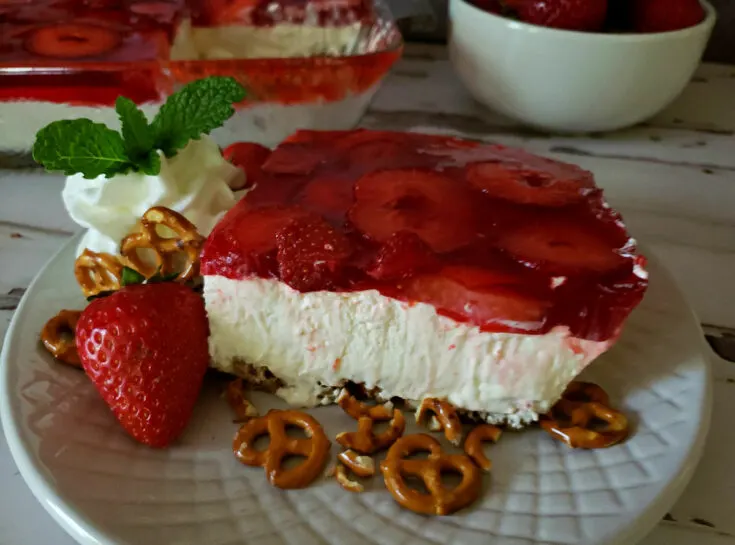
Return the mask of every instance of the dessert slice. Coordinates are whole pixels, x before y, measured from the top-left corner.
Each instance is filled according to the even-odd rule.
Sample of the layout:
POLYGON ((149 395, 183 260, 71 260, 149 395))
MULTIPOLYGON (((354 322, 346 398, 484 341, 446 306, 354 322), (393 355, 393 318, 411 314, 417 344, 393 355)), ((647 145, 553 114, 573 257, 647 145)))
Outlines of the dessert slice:
POLYGON ((610 209, 588 171, 514 149, 437 136, 359 130, 343 132, 297 132, 268 157, 255 179, 255 188, 223 217, 208 239, 201 257, 205 300, 211 328, 210 352, 214 366, 272 390, 292 404, 302 406, 334 402, 334 394, 347 382, 357 383, 385 398, 398 397, 414 405, 428 397, 445 398, 460 410, 487 421, 520 426, 547 412, 568 385, 587 365, 614 344, 629 313, 641 300, 647 285, 643 263, 618 214, 610 209))

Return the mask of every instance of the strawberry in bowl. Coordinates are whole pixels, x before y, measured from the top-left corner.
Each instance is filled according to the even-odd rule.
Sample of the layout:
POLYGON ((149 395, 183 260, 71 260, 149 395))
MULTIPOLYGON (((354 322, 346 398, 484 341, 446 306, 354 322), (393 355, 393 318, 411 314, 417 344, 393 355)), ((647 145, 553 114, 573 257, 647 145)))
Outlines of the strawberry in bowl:
POLYGON ((517 19, 525 23, 553 28, 591 32, 616 31, 639 32, 643 33, 673 31, 695 26, 705 20, 706 12, 699 0, 472 0, 470 3, 485 11, 517 19))

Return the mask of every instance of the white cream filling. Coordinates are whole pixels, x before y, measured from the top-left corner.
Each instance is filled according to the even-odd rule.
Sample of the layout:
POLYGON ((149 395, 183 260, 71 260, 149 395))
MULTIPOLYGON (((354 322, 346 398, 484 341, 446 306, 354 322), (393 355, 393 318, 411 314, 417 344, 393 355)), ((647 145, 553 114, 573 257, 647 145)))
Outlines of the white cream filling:
POLYGON ((288 58, 321 55, 345 55, 358 50, 361 22, 339 26, 325 26, 283 23, 269 27, 260 27, 244 25, 209 27, 192 27, 187 20, 178 29, 170 54, 172 60, 254 59, 263 58, 288 58))
POLYGON ((321 385, 336 385, 346 380, 380 388, 386 396, 396 396, 417 402, 427 397, 447 398, 453 405, 464 409, 505 415, 518 413, 523 421, 533 420, 538 413, 546 412, 572 380, 594 359, 610 347, 613 341, 595 342, 573 338, 566 328, 558 328, 544 335, 530 335, 482 332, 476 327, 438 315, 432 305, 409 304, 385 297, 375 290, 344 293, 323 292, 301 293, 276 280, 256 278, 237 281, 218 276, 205 276, 204 294, 211 327, 210 350, 214 367, 237 375, 237 361, 267 367, 286 384, 277 394, 296 407, 317 405, 321 385))

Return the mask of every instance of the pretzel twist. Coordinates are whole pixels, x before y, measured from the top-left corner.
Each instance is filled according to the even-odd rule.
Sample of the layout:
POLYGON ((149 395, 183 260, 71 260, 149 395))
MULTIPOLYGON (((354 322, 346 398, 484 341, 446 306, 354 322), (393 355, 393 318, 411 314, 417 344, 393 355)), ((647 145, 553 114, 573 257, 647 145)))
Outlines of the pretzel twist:
POLYGON ((75 367, 81 368, 82 366, 76 347, 75 336, 75 331, 81 312, 76 310, 61 310, 58 314, 46 322, 42 329, 40 337, 44 346, 53 356, 57 360, 75 367))
POLYGON ((481 472, 468 456, 444 453, 439 442, 434 438, 426 434, 415 434, 399 438, 389 450, 385 459, 381 464, 381 468, 386 486, 396 501, 402 506, 415 512, 430 515, 448 515, 473 503, 481 493, 481 472), (442 484, 441 475, 444 471, 461 475, 461 483, 453 489, 448 489, 442 484), (409 487, 404 476, 416 477, 422 480, 428 492, 424 493, 409 487), (428 459, 407 459, 410 455, 422 451, 428 451, 428 459))
POLYGON ((402 435, 405 429, 405 419, 401 411, 397 409, 392 411, 384 405, 371 406, 358 401, 344 390, 337 400, 339 405, 345 412, 358 421, 358 428, 356 432, 343 432, 337 435, 336 440, 344 448, 354 450, 362 454, 373 454, 390 446, 402 435), (390 421, 388 429, 378 435, 374 431, 374 423, 384 421, 390 421))
POLYGON ((111 254, 95 252, 85 248, 75 261, 74 270, 75 277, 85 297, 91 297, 103 292, 120 290, 121 285, 123 266, 118 257, 111 254))
POLYGON ((395 442, 402 435, 405 430, 405 418, 400 410, 395 409, 391 420, 387 429, 379 434, 375 434, 374 427, 375 421, 368 417, 361 417, 358 421, 358 428, 356 432, 343 432, 337 435, 336 440, 340 445, 347 449, 352 449, 362 454, 373 454, 387 448, 395 442))
POLYGON ((492 467, 492 461, 486 457, 483 451, 483 443, 489 441, 496 443, 499 439, 502 433, 501 429, 495 426, 488 424, 480 424, 472 429, 468 434, 465 440, 464 447, 465 452, 475 463, 479 467, 484 471, 489 472, 492 467))
POLYGON ((365 416, 377 421, 386 421, 392 419, 392 412, 388 404, 370 405, 358 400, 345 389, 343 389, 337 399, 337 403, 343 411, 356 420, 365 416))
POLYGON ((359 493, 364 491, 364 487, 360 482, 350 479, 348 475, 348 470, 358 477, 365 478, 372 477, 375 473, 375 465, 373 459, 369 457, 360 455, 352 450, 347 450, 342 452, 338 456, 338 462, 334 472, 335 477, 341 487, 348 491, 359 493))
POLYGON ((177 257, 182 255, 186 258, 175 280, 179 282, 185 282, 196 276, 199 270, 199 256, 204 240, 192 223, 182 215, 175 211, 164 207, 156 206, 146 211, 140 222, 140 230, 125 237, 122 241, 120 247, 120 252, 124 259, 136 270, 146 278, 150 278, 158 272, 163 276, 168 276, 176 272, 177 257), (141 256, 139 251, 145 249, 150 250, 155 260, 155 265, 148 264, 141 256), (159 231, 160 226, 174 233, 172 237, 162 236, 159 231))
POLYGON ((271 410, 266 415, 249 420, 238 431, 233 441, 233 450, 237 459, 245 465, 263 467, 269 481, 272 485, 282 489, 294 489, 306 487, 317 478, 322 471, 327 460, 330 448, 330 442, 318 421, 306 413, 290 410, 285 411, 271 410), (289 469, 283 468, 284 460, 290 456, 304 457, 304 461, 294 468, 289 469), (260 451, 255 448, 255 440, 264 435, 270 436, 270 444, 266 450, 260 451), (286 427, 302 428, 308 438, 293 438, 286 435, 286 427))
POLYGON ((443 430, 446 438, 449 442, 456 446, 460 445, 462 438, 462 427, 460 419, 454 407, 447 401, 443 399, 431 398, 426 398, 422 402, 416 414, 416 420, 417 424, 421 424, 425 422, 428 414, 432 412, 433 416, 430 422, 429 429, 433 431, 438 431, 443 430))
POLYGON ((242 377, 229 382, 225 391, 225 396, 228 403, 236 415, 236 422, 244 423, 250 419, 260 416, 257 409, 245 396, 245 392, 244 383, 242 377))
POLYGON ((554 438, 563 442, 572 448, 595 449, 606 448, 619 443, 629 436, 629 424, 625 415, 609 406, 609 397, 603 389, 596 384, 581 382, 573 382, 548 414, 541 417, 540 422, 541 427, 554 438))

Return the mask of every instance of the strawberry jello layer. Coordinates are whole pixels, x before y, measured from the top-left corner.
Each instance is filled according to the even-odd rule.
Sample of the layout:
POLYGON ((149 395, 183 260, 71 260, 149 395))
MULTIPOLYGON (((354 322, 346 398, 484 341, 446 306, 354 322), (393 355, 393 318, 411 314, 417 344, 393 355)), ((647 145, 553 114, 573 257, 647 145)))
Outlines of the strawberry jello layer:
POLYGON ((214 367, 268 384, 290 403, 306 406, 331 400, 330 392, 349 381, 416 404, 426 397, 444 397, 459 408, 490 421, 521 425, 547 410, 574 377, 615 342, 628 315, 643 297, 647 284, 643 263, 619 216, 607 205, 590 172, 518 150, 437 136, 356 130, 352 131, 296 133, 268 156, 254 178, 255 188, 227 214, 210 235, 202 256, 205 298, 211 326, 210 348, 214 367))

